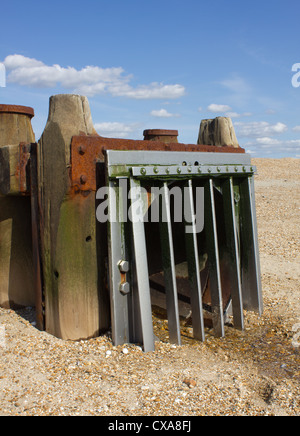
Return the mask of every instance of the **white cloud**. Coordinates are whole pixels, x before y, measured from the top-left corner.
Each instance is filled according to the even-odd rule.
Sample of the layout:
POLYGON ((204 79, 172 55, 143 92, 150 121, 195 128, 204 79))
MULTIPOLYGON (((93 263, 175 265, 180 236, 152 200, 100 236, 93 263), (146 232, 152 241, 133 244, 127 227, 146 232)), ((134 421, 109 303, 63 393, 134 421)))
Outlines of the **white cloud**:
POLYGON ((241 122, 235 122, 235 126, 237 130, 237 135, 241 137, 262 137, 278 135, 283 133, 287 131, 288 127, 283 123, 279 122, 275 124, 271 124, 267 122, 253 122, 249 123, 241 122))
POLYGON ((300 126, 295 126, 292 130, 295 132, 300 132, 300 126))
POLYGON ((207 107, 207 109, 208 111, 218 113, 222 113, 227 117, 234 118, 247 117, 252 116, 252 113, 249 112, 239 113, 232 111, 232 108, 228 105, 216 104, 212 104, 207 107))
POLYGON ((4 62, 7 69, 12 70, 19 68, 30 68, 43 67, 44 63, 35 59, 31 58, 28 58, 22 55, 10 55, 8 56, 7 56, 4 62))
POLYGON ((125 83, 129 80, 129 76, 122 76, 124 70, 121 68, 104 68, 88 66, 79 71, 71 67, 64 68, 58 65, 49 66, 40 61, 19 55, 11 55, 4 60, 4 64, 9 72, 8 77, 8 82, 19 84, 23 86, 44 87, 54 87, 58 84, 66 88, 78 88, 88 86, 95 86, 98 92, 100 84, 101 92, 104 87, 120 81, 125 83))
POLYGON ((252 154, 258 154, 262 152, 268 153, 273 155, 280 154, 288 154, 295 157, 300 151, 300 140, 280 140, 270 137, 260 137, 252 141, 245 144, 244 145, 248 151, 252 154))
POLYGON ((103 68, 96 66, 87 66, 80 70, 70 67, 65 68, 58 65, 49 66, 38 60, 20 55, 10 55, 4 60, 4 64, 8 72, 7 83, 13 83, 25 86, 44 88, 49 88, 59 86, 90 96, 103 93, 108 93, 113 96, 124 97, 135 99, 173 99, 181 97, 185 94, 185 88, 178 84, 170 85, 154 82, 148 85, 140 85, 136 87, 131 86, 132 75, 125 75, 122 67, 103 68))
POLYGON ((218 112, 222 113, 226 112, 231 111, 231 107, 227 105, 216 104, 212 104, 208 106, 207 110, 211 112, 218 112))
POLYGON ((248 112, 242 113, 242 114, 235 112, 226 112, 225 115, 226 117, 235 118, 248 117, 252 116, 252 113, 248 112))
POLYGON ((185 88, 179 84, 173 85, 165 85, 161 83, 154 82, 149 85, 141 85, 136 88, 134 88, 129 85, 121 85, 113 86, 109 87, 109 90, 113 96, 122 96, 135 99, 174 99, 182 97, 185 93, 185 88))
POLYGON ((270 134, 280 134, 285 132, 289 129, 288 128, 284 123, 278 122, 277 124, 269 126, 268 129, 267 129, 270 134))
POLYGON ((291 140, 284 142, 290 147, 294 147, 298 149, 299 152, 300 150, 300 139, 298 140, 291 140))
POLYGON ((170 113, 166 110, 165 109, 162 109, 158 110, 154 110, 149 114, 155 117, 168 118, 174 117, 178 117, 181 115, 177 114, 174 114, 170 113))
POLYGON ((225 115, 226 117, 233 118, 240 118, 241 116, 241 114, 234 112, 226 112, 225 115))
POLYGON ((104 122, 102 123, 97 123, 94 125, 97 132, 102 136, 112 138, 128 138, 129 135, 134 132, 139 128, 139 124, 138 123, 132 124, 128 124, 117 122, 104 122))
POLYGON ((256 142, 261 145, 265 146, 269 146, 280 145, 281 143, 282 142, 278 140, 273 138, 267 137, 264 137, 260 138, 256 138, 256 142))

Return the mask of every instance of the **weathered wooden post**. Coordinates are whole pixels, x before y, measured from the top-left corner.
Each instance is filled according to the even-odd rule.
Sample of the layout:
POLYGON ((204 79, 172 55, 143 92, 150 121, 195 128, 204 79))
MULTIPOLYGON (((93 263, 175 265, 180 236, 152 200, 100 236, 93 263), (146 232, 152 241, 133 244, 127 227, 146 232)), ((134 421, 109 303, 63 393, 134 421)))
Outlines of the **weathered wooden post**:
POLYGON ((9 105, 0 105, 0 306, 7 308, 16 308, 24 306, 34 306, 35 302, 33 282, 32 248, 31 231, 31 214, 30 199, 26 191, 26 169, 29 156, 29 144, 36 140, 31 125, 31 119, 34 115, 33 109, 28 107, 9 105))
POLYGON ((231 118, 225 117, 218 117, 214 119, 207 119, 201 121, 198 140, 198 144, 204 145, 219 146, 227 146, 236 148, 240 148, 238 142, 235 132, 231 118))
MULTIPOLYGON (((76 135, 97 135, 93 125, 88 100, 84 97, 76 95, 58 95, 50 98, 49 116, 48 121, 37 148, 36 159, 36 199, 33 203, 33 220, 38 222, 41 266, 41 303, 44 311, 46 331, 60 338, 74 340, 99 336, 101 330, 109 328, 109 305, 99 300, 105 297, 100 297, 99 256, 97 243, 96 203, 95 192, 72 190, 69 176, 70 160, 70 149, 72 137, 76 135)), ((89 176, 82 169, 81 183, 84 184, 89 176)), ((77 153, 84 154, 86 149, 80 146, 77 153)))

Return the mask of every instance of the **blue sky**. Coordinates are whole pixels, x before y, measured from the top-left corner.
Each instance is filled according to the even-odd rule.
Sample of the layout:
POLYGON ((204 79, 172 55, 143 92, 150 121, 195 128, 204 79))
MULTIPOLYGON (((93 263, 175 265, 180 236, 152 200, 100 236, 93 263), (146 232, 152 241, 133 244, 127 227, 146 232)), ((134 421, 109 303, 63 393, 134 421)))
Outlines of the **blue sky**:
POLYGON ((0 7, 0 61, 6 67, 6 87, 0 87, 0 103, 33 106, 36 115, 32 123, 38 140, 43 131, 48 113, 48 100, 51 95, 63 93, 75 93, 89 96, 94 124, 102 136, 142 139, 144 129, 153 128, 179 129, 179 142, 196 143, 201 119, 228 116, 232 117, 240 144, 256 157, 300 157, 300 87, 292 87, 292 79, 298 70, 292 73, 292 66, 300 62, 300 49, 299 26, 300 0, 262 0, 258 1, 216 0, 212 2, 197 0, 90 0, 38 1, 2 0, 0 7))

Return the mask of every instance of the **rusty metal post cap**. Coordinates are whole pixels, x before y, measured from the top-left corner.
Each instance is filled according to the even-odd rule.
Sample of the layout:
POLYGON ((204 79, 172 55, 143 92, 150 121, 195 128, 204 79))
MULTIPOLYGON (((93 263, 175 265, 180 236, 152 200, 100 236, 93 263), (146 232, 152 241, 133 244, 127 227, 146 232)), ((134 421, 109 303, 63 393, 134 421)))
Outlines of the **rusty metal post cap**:
POLYGON ((149 136, 171 136, 178 137, 179 134, 177 130, 173 130, 157 129, 148 129, 143 132, 144 137, 149 136))
POLYGON ((26 115, 33 119, 34 116, 34 109, 30 107, 24 106, 14 105, 10 105, 0 104, 0 113, 4 113, 19 114, 26 115))

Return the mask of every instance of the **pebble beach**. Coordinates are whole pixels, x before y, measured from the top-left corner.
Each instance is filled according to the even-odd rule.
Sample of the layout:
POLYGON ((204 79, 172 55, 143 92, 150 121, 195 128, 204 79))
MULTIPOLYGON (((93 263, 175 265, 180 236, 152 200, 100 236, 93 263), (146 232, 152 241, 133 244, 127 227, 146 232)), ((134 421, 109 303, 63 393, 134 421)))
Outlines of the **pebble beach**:
POLYGON ((183 345, 179 347, 168 343, 167 320, 153 314, 155 334, 159 339, 154 353, 145 354, 140 347, 133 345, 114 347, 111 340, 110 332, 99 338, 79 342, 63 341, 36 329, 34 308, 27 308, 17 311, 0 309, 0 416, 223 416, 300 416, 300 163, 300 159, 253 159, 253 164, 257 166, 256 189, 257 213, 263 288, 264 312, 261 317, 251 312, 245 313, 245 331, 236 331, 230 323, 225 326, 226 338, 216 339, 210 329, 206 329, 206 342, 202 343, 193 340, 191 327, 182 322, 183 345))

